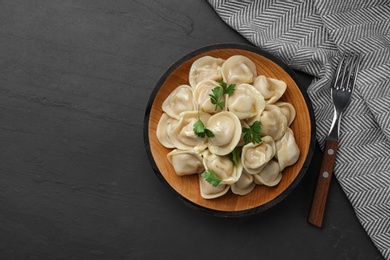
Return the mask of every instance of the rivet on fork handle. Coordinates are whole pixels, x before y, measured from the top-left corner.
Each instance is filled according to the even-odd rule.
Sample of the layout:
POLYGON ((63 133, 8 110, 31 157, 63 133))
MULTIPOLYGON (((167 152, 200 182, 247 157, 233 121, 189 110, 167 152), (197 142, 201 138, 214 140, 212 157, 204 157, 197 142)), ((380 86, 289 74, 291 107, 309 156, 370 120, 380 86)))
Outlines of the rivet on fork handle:
POLYGON ((330 184, 333 173, 333 168, 337 151, 338 145, 338 140, 327 140, 325 144, 324 154, 321 167, 319 177, 318 175, 317 185, 314 196, 313 201, 308 220, 310 223, 318 227, 322 226, 324 212, 330 184))

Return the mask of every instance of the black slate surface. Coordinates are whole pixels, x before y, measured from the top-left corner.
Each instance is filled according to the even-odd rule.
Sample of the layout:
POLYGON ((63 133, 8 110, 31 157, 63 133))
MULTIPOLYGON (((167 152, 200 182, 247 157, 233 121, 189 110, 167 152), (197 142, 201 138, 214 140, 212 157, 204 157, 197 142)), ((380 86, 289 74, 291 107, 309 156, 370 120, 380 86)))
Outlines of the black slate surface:
MULTIPOLYGON (((381 256, 359 223, 351 206, 336 180, 332 181, 323 229, 317 229, 306 222, 322 152, 317 147, 311 167, 297 189, 284 201, 262 214, 247 218, 231 219, 213 217, 187 207, 174 197, 158 180, 149 165, 143 141, 143 119, 148 98, 158 79, 172 63, 187 53, 205 45, 230 42, 249 43, 224 23, 206 1, 123 1, 75 1, 41 0, 37 1, 0 1, 0 259, 260 259, 381 259, 381 256)), ((312 78, 298 72, 307 88, 312 78)))

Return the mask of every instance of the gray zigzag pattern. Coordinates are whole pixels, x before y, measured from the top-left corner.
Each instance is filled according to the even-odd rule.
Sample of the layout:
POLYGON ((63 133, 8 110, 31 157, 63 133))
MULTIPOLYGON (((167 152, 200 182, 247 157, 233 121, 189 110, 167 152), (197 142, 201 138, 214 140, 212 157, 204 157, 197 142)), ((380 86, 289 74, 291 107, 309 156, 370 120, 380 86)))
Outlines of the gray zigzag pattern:
POLYGON ((335 61, 338 51, 348 49, 358 51, 364 55, 355 93, 342 121, 339 151, 334 171, 344 191, 351 202, 362 225, 384 257, 390 260, 390 110, 390 80, 388 74, 390 70, 390 0, 357 0, 353 1, 323 0, 279 1, 275 0, 257 1, 209 0, 210 3, 225 22, 255 45, 277 56, 294 69, 300 70, 317 77, 308 90, 312 102, 317 124, 317 139, 322 147, 330 125, 333 112, 328 84, 336 65, 335 61))
POLYGON ((353 11, 359 9, 363 9, 361 10, 367 9, 372 7, 381 6, 389 3, 389 0, 372 0, 368 1, 362 0, 349 1, 329 0, 316 0, 316 6, 319 11, 320 9, 323 16, 331 14, 342 13, 353 11))
POLYGON ((331 39, 328 36, 321 19, 318 15, 309 12, 313 7, 311 1, 291 2, 283 1, 279 2, 271 1, 210 1, 211 4, 215 5, 221 18, 234 29, 239 30, 241 34, 254 44, 273 54, 278 56, 285 62, 293 68, 299 69, 316 76, 320 75, 323 68, 323 62, 328 60, 335 55, 337 50, 331 39), (309 66, 306 64, 314 64, 309 66))

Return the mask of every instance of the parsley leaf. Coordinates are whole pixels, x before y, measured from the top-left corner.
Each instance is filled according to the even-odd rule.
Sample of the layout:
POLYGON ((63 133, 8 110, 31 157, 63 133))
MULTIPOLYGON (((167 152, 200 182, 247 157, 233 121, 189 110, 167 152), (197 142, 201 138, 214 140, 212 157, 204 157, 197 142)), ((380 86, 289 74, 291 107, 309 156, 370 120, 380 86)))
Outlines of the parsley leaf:
POLYGON ((236 86, 236 84, 231 84, 228 86, 227 87, 227 83, 223 81, 217 81, 219 82, 219 86, 212 89, 213 94, 209 94, 210 98, 212 104, 216 105, 215 110, 217 110, 219 106, 222 110, 224 108, 225 104, 226 103, 222 101, 224 95, 229 94, 233 94, 236 86))
POLYGON ((200 119, 198 119, 193 126, 193 130, 196 135, 203 138, 205 137, 205 130, 204 132, 205 127, 203 123, 200 119))
POLYGON ((217 176, 215 172, 209 169, 201 174, 201 175, 205 180, 207 182, 213 186, 214 187, 216 187, 222 180, 217 176))
POLYGON ((214 137, 214 133, 211 130, 207 129, 203 123, 200 118, 200 113, 198 109, 198 120, 194 123, 193 128, 194 133, 198 136, 204 138, 205 136, 210 137, 214 137))
POLYGON ((224 89, 226 89, 227 85, 227 83, 221 80, 216 81, 218 82, 220 86, 224 89))
POLYGON ((225 102, 221 101, 223 98, 223 89, 220 87, 214 87, 216 88, 212 89, 213 94, 209 94, 211 101, 212 104, 216 105, 215 109, 216 111, 219 106, 222 110, 225 105, 225 102))
POLYGON ((223 94, 233 94, 236 86, 236 84, 231 84, 228 86, 227 87, 227 83, 221 80, 219 81, 218 82, 220 86, 223 90, 223 94))
POLYGON ((234 93, 236 85, 237 84, 231 84, 226 88, 224 88, 224 94, 229 94, 229 95, 234 93))
POLYGON ((206 128, 205 127, 204 131, 207 137, 214 137, 215 136, 214 133, 210 130, 206 128))
POLYGON ((245 144, 247 144, 251 142, 255 144, 255 143, 259 143, 262 141, 261 138, 260 134, 261 130, 261 125, 259 121, 255 121, 249 128, 243 128, 242 131, 244 134, 244 140, 245 144))
POLYGON ((238 162, 240 159, 242 151, 242 147, 238 146, 231 152, 230 157, 230 159, 235 167, 237 167, 238 163, 238 162))

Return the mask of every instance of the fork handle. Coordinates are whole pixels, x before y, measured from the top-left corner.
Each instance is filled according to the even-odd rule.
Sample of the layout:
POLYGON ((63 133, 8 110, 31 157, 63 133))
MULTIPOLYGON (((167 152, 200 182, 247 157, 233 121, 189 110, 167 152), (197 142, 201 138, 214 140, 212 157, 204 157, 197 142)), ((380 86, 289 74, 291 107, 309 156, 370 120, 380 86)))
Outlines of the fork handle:
POLYGON ((319 174, 312 204, 308 219, 309 223, 321 228, 327 199, 330 184, 338 145, 339 142, 336 140, 326 140, 325 147, 320 170, 319 174))

